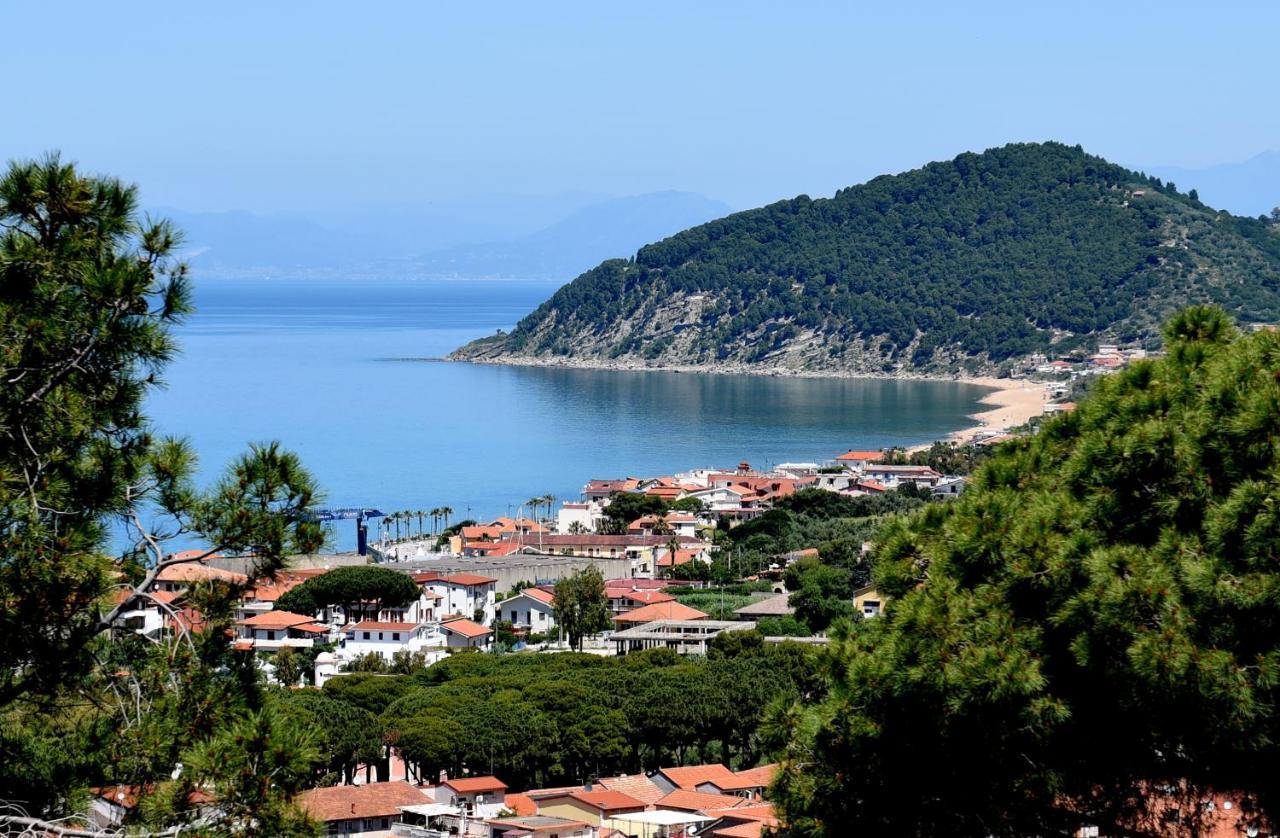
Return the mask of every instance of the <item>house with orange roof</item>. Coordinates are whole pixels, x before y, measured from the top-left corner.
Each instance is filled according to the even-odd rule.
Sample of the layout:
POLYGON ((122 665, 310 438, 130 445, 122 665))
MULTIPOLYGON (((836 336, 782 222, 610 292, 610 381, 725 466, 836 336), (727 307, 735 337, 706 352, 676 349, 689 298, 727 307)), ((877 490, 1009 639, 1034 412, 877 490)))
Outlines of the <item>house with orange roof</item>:
POLYGON ((863 473, 866 480, 878 483, 891 489, 895 489, 908 482, 915 484, 917 488, 933 488, 944 475, 927 466, 903 465, 870 465, 864 469, 863 473))
POLYGON ((626 587, 607 587, 606 591, 611 613, 615 616, 649 605, 674 601, 675 597, 659 589, 643 589, 630 586, 626 587))
POLYGON ((435 602, 435 615, 455 615, 476 619, 486 624, 492 624, 495 614, 497 579, 473 573, 457 573, 446 575, 427 573, 414 576, 425 591, 439 597, 435 602))
POLYGON ((582 490, 583 497, 589 501, 602 501, 619 492, 629 492, 636 491, 642 481, 636 478, 626 478, 622 479, 597 479, 589 480, 582 490))
POLYGON ((689 513, 679 512, 670 512, 664 515, 648 515, 642 516, 629 524, 627 534, 648 536, 666 534, 673 534, 692 538, 697 535, 696 529, 699 522, 697 517, 689 513))
POLYGON ((299 807, 314 820, 324 824, 328 835, 341 835, 347 838, 387 838, 393 834, 394 824, 403 823, 403 807, 425 805, 432 802, 430 791, 405 782, 394 781, 324 787, 304 791, 298 797, 299 807))
POLYGON ((652 777, 654 784, 669 792, 679 789, 717 795, 739 797, 749 799, 761 799, 779 767, 776 763, 737 772, 732 771, 722 764, 709 764, 658 769, 652 777))
POLYGON ((439 623, 439 629, 445 637, 445 645, 449 648, 486 648, 491 645, 494 634, 493 630, 468 619, 462 618, 455 618, 439 623))
POLYGON ((244 575, 198 562, 185 562, 180 564, 169 565, 161 569, 151 588, 152 591, 181 592, 193 584, 218 581, 231 585, 245 585, 249 579, 244 575))
POLYGON ((660 620, 674 620, 678 621, 699 620, 707 618, 707 614, 673 600, 639 607, 618 615, 613 618, 617 625, 624 628, 629 626, 642 624, 660 620))
POLYGON ((668 809, 712 816, 725 810, 745 808, 751 805, 751 800, 734 795, 725 795, 701 792, 684 789, 675 789, 659 799, 655 805, 660 809, 668 809))
POLYGON ((868 465, 883 462, 885 456, 882 450, 849 450, 835 458, 836 464, 853 470, 862 471, 868 465))
POLYGON ((538 814, 559 817, 582 822, 599 829, 616 829, 624 834, 628 831, 623 823, 614 821, 614 816, 646 811, 647 803, 620 791, 588 786, 537 798, 538 814))
POLYGON ((498 604, 498 618, 509 621, 516 627, 530 632, 547 633, 555 631, 554 594, 542 588, 526 588, 498 604))
POLYGON ((646 774, 634 774, 600 779, 597 784, 600 788, 621 792, 648 805, 653 805, 668 792, 657 786, 646 774))
POLYGON ((315 621, 314 617, 281 610, 272 610, 237 621, 239 646, 256 651, 277 651, 286 646, 305 648, 313 646, 317 639, 324 641, 329 633, 329 628, 315 621))
POLYGON ((494 776, 487 775, 473 777, 446 779, 433 789, 434 801, 438 804, 455 807, 476 818, 496 818, 505 807, 507 785, 494 776))

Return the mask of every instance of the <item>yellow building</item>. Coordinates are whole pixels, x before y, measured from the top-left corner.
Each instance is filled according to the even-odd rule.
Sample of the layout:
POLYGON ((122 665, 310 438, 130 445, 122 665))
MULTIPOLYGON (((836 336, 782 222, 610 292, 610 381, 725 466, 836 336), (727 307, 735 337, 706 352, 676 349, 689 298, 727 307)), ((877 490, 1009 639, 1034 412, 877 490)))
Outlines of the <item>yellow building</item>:
POLYGON ((874 585, 868 585, 855 591, 853 595, 853 602, 855 612, 865 618, 878 616, 884 613, 885 597, 881 595, 874 585))

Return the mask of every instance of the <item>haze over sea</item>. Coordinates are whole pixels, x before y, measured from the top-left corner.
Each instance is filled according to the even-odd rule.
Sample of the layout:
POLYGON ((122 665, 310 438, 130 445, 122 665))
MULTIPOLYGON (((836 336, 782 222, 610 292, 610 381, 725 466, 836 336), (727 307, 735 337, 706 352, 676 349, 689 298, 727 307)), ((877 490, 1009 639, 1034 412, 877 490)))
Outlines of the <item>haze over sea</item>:
MULTIPOLYGON (((166 371, 167 388, 152 397, 148 410, 160 432, 180 432, 192 439, 201 458, 201 480, 210 481, 251 441, 278 439, 304 459, 334 506, 372 506, 387 511, 451 506, 454 520, 505 515, 529 497, 545 494, 575 499, 588 478, 655 475, 696 467, 828 460, 844 449, 908 445, 937 439, 970 423, 986 388, 951 382, 824 379, 489 366, 431 361, 473 338, 509 328, 554 291, 556 282, 504 280, 420 280, 206 279, 196 282, 197 313, 178 331, 183 352, 166 371)), ((355 525, 338 524, 335 547, 352 549, 355 525)))

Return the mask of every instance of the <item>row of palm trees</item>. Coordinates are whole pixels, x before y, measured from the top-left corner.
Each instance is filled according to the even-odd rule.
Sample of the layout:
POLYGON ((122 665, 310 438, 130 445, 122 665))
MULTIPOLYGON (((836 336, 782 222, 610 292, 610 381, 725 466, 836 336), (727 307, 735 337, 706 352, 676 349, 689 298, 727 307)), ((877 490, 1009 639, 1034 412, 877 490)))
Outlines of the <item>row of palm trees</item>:
MULTIPOLYGON (((427 537, 426 520, 431 519, 430 537, 438 537, 443 522, 443 529, 447 529, 450 516, 454 514, 454 510, 446 505, 428 510, 406 510, 390 513, 384 516, 379 523, 381 529, 382 541, 399 542, 403 540, 421 539, 427 537)), ((551 493, 530 498, 522 505, 532 510, 533 521, 541 523, 548 521, 551 517, 556 498, 551 493), (546 512, 545 516, 540 514, 545 507, 546 512)))
POLYGON ((428 510, 406 510, 390 513, 384 516, 379 523, 382 533, 382 540, 396 542, 424 538, 428 536, 425 526, 426 518, 431 520, 430 536, 434 537, 438 535, 439 525, 442 520, 444 529, 448 528, 449 516, 454 515, 454 510, 446 505, 428 510), (416 535, 414 525, 416 522, 416 535))

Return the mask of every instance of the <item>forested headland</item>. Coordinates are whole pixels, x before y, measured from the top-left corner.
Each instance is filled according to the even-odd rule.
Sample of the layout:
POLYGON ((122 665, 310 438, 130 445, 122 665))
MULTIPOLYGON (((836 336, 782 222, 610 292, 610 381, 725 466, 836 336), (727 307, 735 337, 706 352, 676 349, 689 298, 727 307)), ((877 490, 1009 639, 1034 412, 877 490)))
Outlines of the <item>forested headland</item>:
POLYGON ((794 198, 704 224, 643 248, 630 260, 609 260, 567 284, 509 333, 482 339, 460 349, 451 357, 466 360, 891 373, 924 371, 938 373, 996 372, 1004 362, 1034 353, 1092 349, 1099 341, 1158 345, 1160 324, 1180 306, 1214 303, 1245 323, 1280 320, 1280 229, 1271 218, 1241 218, 1205 206, 1195 194, 1059 143, 1010 145, 937 163, 842 190, 829 199, 794 198))

